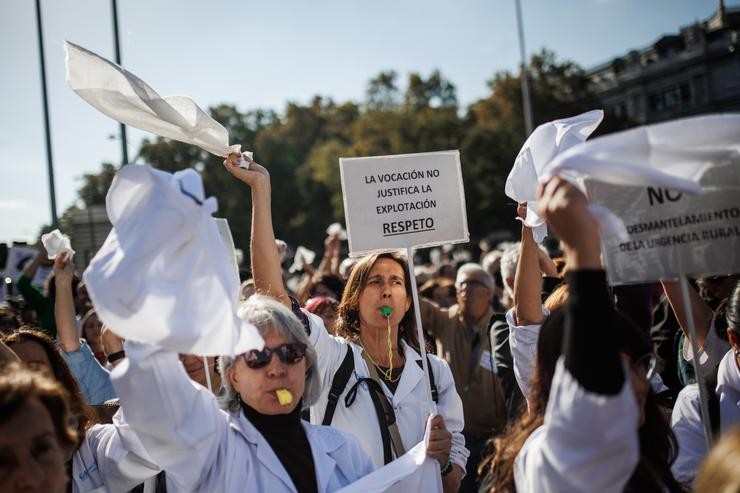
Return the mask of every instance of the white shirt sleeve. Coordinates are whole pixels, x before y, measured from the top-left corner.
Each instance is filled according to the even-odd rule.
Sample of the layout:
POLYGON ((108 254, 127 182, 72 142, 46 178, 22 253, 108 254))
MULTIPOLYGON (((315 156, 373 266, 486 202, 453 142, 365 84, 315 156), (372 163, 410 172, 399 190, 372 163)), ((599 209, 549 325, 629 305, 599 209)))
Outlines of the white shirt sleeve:
POLYGON ((143 344, 126 341, 125 346, 127 358, 112 371, 111 378, 119 396, 126 420, 136 433, 147 453, 167 474, 168 480, 188 490, 198 484, 211 468, 218 455, 217 450, 228 432, 228 422, 226 414, 220 410, 214 396, 206 389, 191 381, 179 361, 177 354, 143 344))
MULTIPOLYGON (((730 348, 729 343, 719 338, 716 331, 714 318, 713 318, 703 346, 698 351, 698 358, 699 368, 704 378, 709 377, 715 370, 724 356, 730 348)), ((691 348, 691 343, 688 337, 686 337, 682 349, 682 356, 689 364, 693 364, 693 360, 691 348)))
POLYGON ((685 486, 690 486, 707 451, 706 441, 701 416, 698 384, 692 384, 683 388, 678 395, 671 416, 671 427, 677 439, 679 447, 679 452, 676 460, 671 467, 674 477, 685 486))
MULTIPOLYGON (((513 308, 506 312, 506 320, 509 327, 509 337, 513 363, 514 374, 518 384, 525 398, 529 395, 530 387, 530 383, 536 359, 537 342, 541 325, 537 324, 521 326, 517 325, 515 309, 513 308)), ((543 305, 542 310, 543 318, 549 316, 549 311, 543 305)))
POLYGON ((514 475, 517 490, 523 492, 569 492, 573 493, 590 492, 622 493, 624 488, 639 460, 639 413, 634 394, 627 379, 618 395, 609 396, 591 393, 582 388, 578 382, 566 369, 562 356, 557 365, 543 425, 528 438, 515 460, 514 475))

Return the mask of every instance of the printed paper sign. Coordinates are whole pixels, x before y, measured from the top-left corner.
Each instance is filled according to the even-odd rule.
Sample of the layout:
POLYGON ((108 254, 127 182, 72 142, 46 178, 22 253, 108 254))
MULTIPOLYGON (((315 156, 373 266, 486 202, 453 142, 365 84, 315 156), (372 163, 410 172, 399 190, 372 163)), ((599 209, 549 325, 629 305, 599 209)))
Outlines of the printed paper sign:
POLYGON ((423 247, 451 243, 467 242, 469 238, 459 154, 458 150, 439 152, 359 158, 340 158, 340 168, 350 253, 351 256, 359 256, 370 252, 396 250, 411 247, 423 247))
POLYGON ((602 239, 602 248, 610 284, 614 285, 675 278, 682 274, 700 276, 734 273, 740 272, 740 167, 727 165, 710 169, 700 182, 706 191, 699 195, 692 195, 655 187, 627 187, 587 181, 586 186, 589 198, 592 202, 605 205, 624 221, 629 237, 628 242, 611 237, 602 239))

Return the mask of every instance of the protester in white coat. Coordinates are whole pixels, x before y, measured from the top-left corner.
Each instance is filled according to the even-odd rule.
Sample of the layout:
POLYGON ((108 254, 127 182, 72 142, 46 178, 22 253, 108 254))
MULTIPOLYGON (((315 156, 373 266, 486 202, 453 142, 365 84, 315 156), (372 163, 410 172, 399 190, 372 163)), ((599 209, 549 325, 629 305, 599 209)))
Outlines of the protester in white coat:
MULTIPOLYGON (((740 425, 740 280, 729 295, 725 308, 725 316, 727 323, 727 334, 731 350, 727 351, 720 361, 717 371, 716 386, 707 390, 714 393, 710 398, 710 428, 719 436, 740 425), (714 417, 719 422, 711 422, 714 417), (715 407, 719 412, 713 413, 715 407)), ((707 444, 701 412, 698 384, 687 385, 679 394, 671 416, 671 425, 680 446, 678 457, 672 468, 678 480, 687 485, 692 483, 707 452, 707 444)))
MULTIPOLYGON (((293 305, 284 288, 274 237, 270 206, 271 188, 268 171, 248 158, 250 171, 238 167, 238 155, 232 154, 224 164, 233 175, 250 186, 253 206, 251 253, 253 274, 258 291, 276 298, 303 318, 311 341, 318 354, 318 371, 323 384, 323 393, 311 411, 312 422, 322 422, 332 381, 350 346, 353 352, 353 374, 342 392, 331 424, 341 430, 356 434, 371 457, 376 468, 401 455, 384 436, 384 425, 380 425, 376 406, 383 406, 379 399, 385 399, 392 407, 403 448, 407 451, 423 439, 425 430, 426 386, 417 347, 414 310, 411 299, 411 286, 404 259, 394 254, 372 255, 365 258, 353 268, 341 301, 338 328, 342 337, 333 337, 329 335, 320 318, 299 309, 297 303, 293 305), (371 364, 382 378, 382 383, 369 382, 371 364), (371 395, 370 385, 379 388, 383 395, 371 395)), ((462 404, 456 390, 450 369, 445 362, 433 355, 428 358, 438 392, 438 415, 433 418, 427 454, 439 461, 444 491, 457 491, 464 473, 468 454, 462 434, 464 423, 462 404)))
POLYGON ((266 343, 262 350, 253 350, 233 358, 222 358, 222 373, 226 390, 222 411, 213 394, 190 380, 179 362, 177 353, 146 345, 126 342, 127 359, 112 371, 113 382, 119 394, 127 420, 136 431, 148 454, 166 470, 168 482, 181 491, 237 492, 246 491, 328 493, 339 489, 372 471, 370 459, 355 438, 328 427, 314 426, 300 419, 301 407, 312 404, 320 388, 315 357, 301 324, 290 311, 274 300, 255 295, 243 304, 239 315, 257 328, 266 343))
POLYGON ((665 419, 653 398, 647 378, 651 348, 633 324, 615 310, 607 291, 605 274, 601 267, 599 241, 596 224, 587 212, 585 197, 567 182, 555 177, 544 188, 539 208, 565 245, 569 261, 568 281, 570 292, 566 307, 554 310, 542 325, 537 343, 536 360, 528 398, 529 408, 496 443, 486 483, 488 491, 561 492, 682 491, 671 474, 670 465, 676 453, 676 444, 665 419))

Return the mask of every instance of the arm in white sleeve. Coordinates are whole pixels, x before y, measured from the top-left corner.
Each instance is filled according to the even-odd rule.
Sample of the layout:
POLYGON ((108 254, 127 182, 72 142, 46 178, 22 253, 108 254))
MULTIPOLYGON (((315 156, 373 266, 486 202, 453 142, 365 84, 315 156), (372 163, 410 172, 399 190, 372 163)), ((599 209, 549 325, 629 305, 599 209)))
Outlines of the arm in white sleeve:
MULTIPOLYGON (((536 360, 537 350, 537 342, 539 335, 541 324, 527 325, 517 325, 515 309, 511 308, 506 314, 506 320, 509 327, 509 339, 513 362, 513 368, 515 377, 525 399, 528 398, 530 387, 530 381, 533 373, 536 360)), ((549 312, 543 305, 542 310, 542 315, 543 319, 549 316, 549 312)))
POLYGON ((120 398, 126 420, 138 437, 150 458, 166 471, 169 480, 187 490, 192 489, 207 475, 215 463, 219 446, 224 440, 228 431, 227 417, 219 408, 214 396, 208 391, 190 380, 175 353, 126 340, 125 347, 127 358, 112 371, 112 380, 120 398))

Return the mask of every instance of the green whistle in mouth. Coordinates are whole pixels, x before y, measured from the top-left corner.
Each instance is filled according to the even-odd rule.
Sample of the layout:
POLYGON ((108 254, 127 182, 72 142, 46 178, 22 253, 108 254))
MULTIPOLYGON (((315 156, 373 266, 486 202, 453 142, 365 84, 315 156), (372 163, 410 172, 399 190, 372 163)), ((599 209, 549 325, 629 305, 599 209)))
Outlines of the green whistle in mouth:
POLYGON ((390 306, 384 306, 379 309, 382 314, 386 317, 390 317, 392 310, 390 306))

